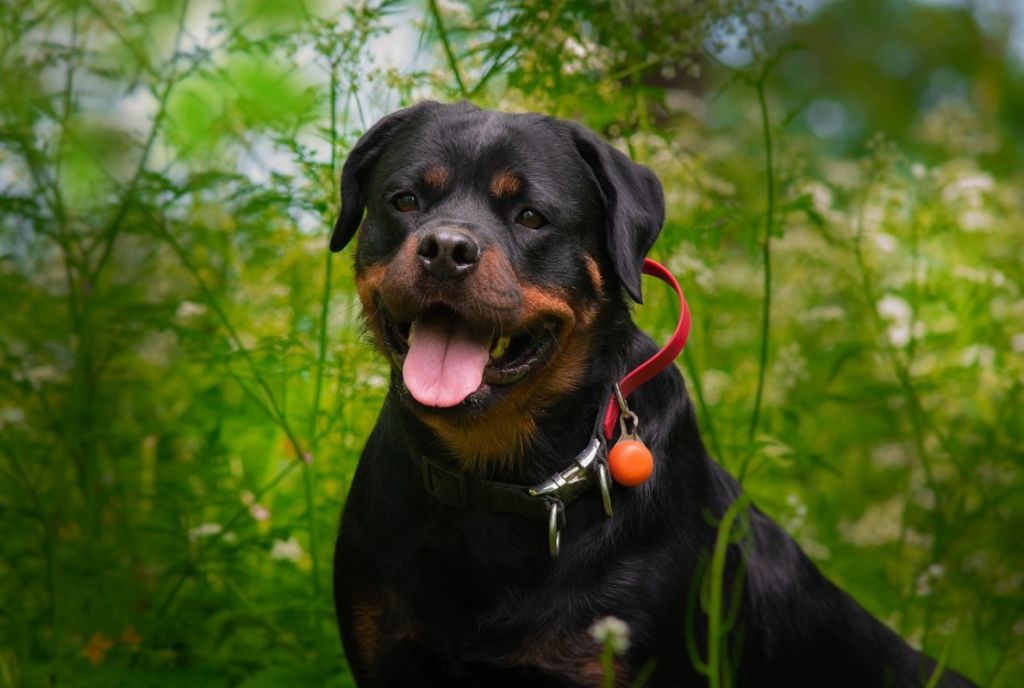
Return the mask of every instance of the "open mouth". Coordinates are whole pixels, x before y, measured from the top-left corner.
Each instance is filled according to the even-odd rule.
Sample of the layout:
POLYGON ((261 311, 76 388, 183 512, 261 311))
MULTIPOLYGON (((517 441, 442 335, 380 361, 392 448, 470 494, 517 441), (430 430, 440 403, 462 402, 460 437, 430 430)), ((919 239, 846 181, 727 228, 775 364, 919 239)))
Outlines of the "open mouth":
POLYGON ((381 303, 381 313, 385 343, 396 365, 402 369, 405 385, 415 400, 426 406, 445 408, 455 406, 487 387, 509 385, 521 379, 544 362, 552 352, 559 332, 559 322, 553 319, 543 319, 529 323, 510 333, 503 332, 497 324, 475 324, 446 306, 432 306, 411 322, 401 322, 392 317, 381 303))

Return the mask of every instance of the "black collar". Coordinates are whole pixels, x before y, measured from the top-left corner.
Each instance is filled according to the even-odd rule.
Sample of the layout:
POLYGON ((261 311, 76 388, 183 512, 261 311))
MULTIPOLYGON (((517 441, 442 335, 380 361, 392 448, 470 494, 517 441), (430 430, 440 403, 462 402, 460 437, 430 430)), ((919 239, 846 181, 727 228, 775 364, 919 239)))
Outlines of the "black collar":
POLYGON ((592 468, 600 461, 604 460, 604 444, 597 438, 592 438, 585 449, 576 456, 572 464, 564 470, 553 474, 544 481, 536 485, 515 484, 488 480, 464 473, 425 456, 420 459, 424 487, 436 499, 447 506, 458 508, 474 508, 514 514, 529 518, 541 519, 548 517, 551 501, 559 501, 566 507, 590 489, 594 481, 592 468))
POLYGON ((565 524, 565 511, 567 507, 597 484, 600 490, 606 516, 611 516, 610 481, 607 465, 607 446, 601 427, 608 399, 599 406, 597 418, 588 443, 567 468, 555 473, 536 485, 515 484, 488 480, 464 472, 424 455, 419 459, 424 489, 445 506, 463 509, 478 509, 513 514, 533 519, 547 519, 549 524, 549 550, 552 556, 557 556, 560 542, 560 532, 565 524))

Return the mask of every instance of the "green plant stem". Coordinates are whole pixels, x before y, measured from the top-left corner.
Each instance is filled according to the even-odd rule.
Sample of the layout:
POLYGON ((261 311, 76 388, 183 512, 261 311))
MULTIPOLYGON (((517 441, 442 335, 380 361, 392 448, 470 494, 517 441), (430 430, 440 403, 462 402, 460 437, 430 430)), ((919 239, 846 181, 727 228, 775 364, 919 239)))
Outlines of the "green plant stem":
POLYGON ((603 688, 615 688, 616 675, 614 661, 614 651, 610 641, 606 641, 603 646, 600 659, 602 667, 602 680, 603 688))
POLYGON ((647 685, 656 668, 657 668, 656 660, 650 659, 641 667, 640 671, 636 674, 634 679, 630 685, 630 688, 641 688, 647 685))
POLYGON ((707 579, 709 564, 706 553, 702 551, 697 561, 687 598, 686 615, 686 629, 684 635, 684 643, 691 663, 697 672, 706 676, 711 673, 707 663, 701 659, 696 637, 697 618, 696 609, 699 603, 702 608, 706 607, 704 600, 706 588, 704 583, 707 579))
POLYGON ((446 28, 445 27, 439 7, 436 0, 428 0, 429 7, 437 28, 448 63, 456 81, 461 98, 469 99, 469 94, 466 88, 459 70, 457 60, 452 49, 446 28))
POLYGON ((470 98, 474 97, 482 91, 486 84, 504 68, 508 64, 517 57, 521 49, 521 45, 517 45, 511 46, 506 46, 502 51, 511 49, 511 51, 507 56, 501 52, 497 53, 490 65, 469 94, 470 98))
POLYGON ((710 589, 708 615, 708 656, 707 663, 709 683, 710 688, 726 688, 730 683, 728 669, 724 661, 728 656, 725 646, 723 615, 722 611, 724 578, 727 551, 731 540, 730 536, 735 519, 744 511, 749 501, 749 497, 743 494, 730 506, 723 517, 718 529, 709 572, 710 578, 710 589))
POLYGON ((953 636, 951 634, 946 640, 936 663, 927 683, 924 688, 935 688, 944 673, 945 669, 947 665, 952 643, 953 636))
POLYGON ((763 290, 758 377, 754 405, 749 426, 746 452, 737 478, 742 484, 754 452, 754 443, 760 420, 769 349, 770 320, 772 297, 771 240, 774 233, 776 190, 770 117, 765 94, 765 83, 770 67, 766 67, 754 84, 757 95, 761 118, 765 161, 766 191, 767 201, 764 220, 765 230, 762 244, 763 290))

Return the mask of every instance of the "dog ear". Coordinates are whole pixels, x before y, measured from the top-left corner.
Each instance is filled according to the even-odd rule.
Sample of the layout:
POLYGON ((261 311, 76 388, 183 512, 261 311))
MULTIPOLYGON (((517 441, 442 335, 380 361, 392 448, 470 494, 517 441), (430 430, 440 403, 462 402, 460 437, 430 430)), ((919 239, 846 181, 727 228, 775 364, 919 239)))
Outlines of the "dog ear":
POLYGON ((641 272, 644 259, 657 238, 665 218, 664 198, 661 183, 651 170, 635 162, 582 126, 573 123, 572 134, 576 148, 593 173, 603 196, 608 221, 606 242, 615 271, 628 294, 638 303, 642 303, 641 272))
POLYGON ((366 201, 363 191, 366 175, 402 126, 411 121, 420 118, 427 110, 441 105, 433 101, 424 101, 412 106, 392 113, 382 118, 362 135, 350 152, 343 166, 340 185, 341 210, 334 226, 329 245, 330 251, 337 252, 343 249, 353 237, 361 223, 366 205, 366 201))

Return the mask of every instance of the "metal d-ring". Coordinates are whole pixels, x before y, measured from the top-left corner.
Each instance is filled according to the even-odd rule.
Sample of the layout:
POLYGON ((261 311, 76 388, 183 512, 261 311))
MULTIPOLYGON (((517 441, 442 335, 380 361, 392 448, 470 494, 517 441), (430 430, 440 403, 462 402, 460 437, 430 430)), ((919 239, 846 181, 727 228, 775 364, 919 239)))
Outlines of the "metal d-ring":
POLYGON ((617 383, 613 385, 613 389, 616 400, 621 412, 625 413, 629 412, 629 408, 618 384, 617 383))
POLYGON ((550 556, 554 558, 558 556, 560 548, 560 532, 565 520, 564 511, 564 507, 561 501, 552 499, 548 502, 549 508, 548 539, 550 556))
POLYGON ((613 389, 620 411, 619 420, 621 435, 623 439, 634 439, 639 424, 639 420, 637 416, 629 407, 624 397, 618 384, 614 384, 613 389))
POLYGON ((599 460, 596 467, 599 487, 601 495, 603 507, 606 517, 612 517, 613 513, 610 490, 610 479, 608 467, 604 460, 599 460))

